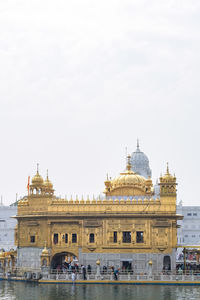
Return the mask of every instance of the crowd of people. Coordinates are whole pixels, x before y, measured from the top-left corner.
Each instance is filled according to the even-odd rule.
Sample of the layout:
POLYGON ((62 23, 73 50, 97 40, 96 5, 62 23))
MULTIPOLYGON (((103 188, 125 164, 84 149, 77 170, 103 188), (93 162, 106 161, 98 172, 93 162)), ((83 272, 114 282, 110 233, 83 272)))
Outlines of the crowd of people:
MULTIPOLYGON (((62 265, 57 265, 56 270, 56 271, 64 273, 70 273, 71 275, 72 280, 74 283, 77 277, 77 274, 82 274, 82 278, 83 280, 87 280, 87 273, 89 276, 92 272, 92 268, 89 264, 86 269, 86 266, 82 265, 81 264, 80 268, 78 264, 64 262, 62 265)), ((110 273, 114 275, 113 276, 114 280, 118 280, 119 270, 119 268, 111 267, 110 266, 109 270, 107 266, 103 266, 102 274, 106 274, 110 273)))
POLYGON ((199 273, 200 275, 200 265, 198 264, 186 263, 186 265, 183 264, 185 263, 180 263, 176 265, 176 269, 178 274, 183 274, 183 270, 184 272, 186 269, 187 273, 199 273))

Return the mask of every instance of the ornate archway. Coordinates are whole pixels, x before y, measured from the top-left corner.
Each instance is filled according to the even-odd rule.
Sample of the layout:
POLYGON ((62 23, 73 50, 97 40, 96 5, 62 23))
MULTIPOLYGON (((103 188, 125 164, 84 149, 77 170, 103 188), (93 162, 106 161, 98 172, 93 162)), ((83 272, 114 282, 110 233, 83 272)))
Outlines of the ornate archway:
POLYGON ((71 262, 72 266, 73 264, 78 262, 78 258, 73 253, 65 252, 59 252, 61 253, 57 253, 52 257, 51 262, 51 269, 61 269, 63 265, 69 265, 71 262))

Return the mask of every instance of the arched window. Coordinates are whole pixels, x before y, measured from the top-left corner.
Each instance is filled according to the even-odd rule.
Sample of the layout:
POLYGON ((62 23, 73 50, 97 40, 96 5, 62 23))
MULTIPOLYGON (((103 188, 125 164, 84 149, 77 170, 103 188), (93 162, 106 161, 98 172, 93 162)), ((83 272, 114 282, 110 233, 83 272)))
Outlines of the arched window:
POLYGON ((171 270, 171 259, 169 255, 165 255, 163 259, 163 269, 166 270, 171 270))
POLYGON ((94 243, 95 240, 94 233, 91 233, 89 237, 89 241, 90 243, 94 243))

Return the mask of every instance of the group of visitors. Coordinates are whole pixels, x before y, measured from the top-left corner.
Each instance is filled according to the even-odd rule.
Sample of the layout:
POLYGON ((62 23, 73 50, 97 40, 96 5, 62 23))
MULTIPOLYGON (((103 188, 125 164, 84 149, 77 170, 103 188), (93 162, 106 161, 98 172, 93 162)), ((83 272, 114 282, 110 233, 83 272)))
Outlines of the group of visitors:
MULTIPOLYGON (((62 265, 58 265, 56 268, 56 270, 61 272, 63 273, 67 273, 67 272, 71 274, 71 278, 74 283, 77 278, 77 274, 81 274, 82 280, 87 280, 87 273, 89 276, 92 272, 92 268, 90 264, 86 267, 85 265, 78 266, 80 265, 76 264, 64 262, 62 265)), ((119 270, 119 268, 116 268, 113 266, 109 268, 111 270, 111 274, 113 274, 113 278, 114 280, 118 280, 119 270)), ((107 266, 103 266, 103 274, 107 274, 109 272, 110 274, 110 271, 108 271, 108 267, 107 266)))
MULTIPOLYGON (((85 280, 87 279, 86 274, 86 267, 83 265, 81 265, 81 267, 82 279, 85 280)), ((75 282, 76 278, 76 272, 74 269, 71 274, 72 282, 75 282)), ((89 270, 91 271, 90 267, 89 270)))
POLYGON ((198 264, 186 263, 186 265, 183 264, 185 263, 180 263, 176 265, 176 269, 178 273, 178 274, 182 274, 184 270, 185 271, 186 269, 187 273, 193 273, 200 274, 200 265, 198 264))
POLYGON ((57 265, 56 270, 61 271, 64 273, 69 272, 76 271, 74 272, 79 272, 79 266, 80 265, 71 263, 65 262, 61 265, 57 265))

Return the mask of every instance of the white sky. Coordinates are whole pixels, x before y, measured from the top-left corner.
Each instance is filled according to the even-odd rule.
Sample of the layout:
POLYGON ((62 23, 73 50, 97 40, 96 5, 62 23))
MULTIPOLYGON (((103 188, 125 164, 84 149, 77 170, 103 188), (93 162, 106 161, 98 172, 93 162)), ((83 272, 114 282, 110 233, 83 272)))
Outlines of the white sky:
POLYGON ((199 205, 200 139, 199 103, 200 53, 200 0, 146 0, 100 0, 71 1, 61 0, 0 0, 0 137, 1 141, 0 156, 0 192, 3 196, 4 205, 15 201, 15 194, 22 196, 26 195, 27 176, 35 174, 37 161, 40 165, 40 173, 45 176, 47 167, 58 196, 93 195, 97 196, 104 188, 104 181, 107 171, 110 176, 115 176, 125 168, 125 146, 129 153, 135 151, 137 136, 140 140, 140 147, 149 157, 154 182, 166 169, 166 164, 168 160, 171 173, 176 173, 178 184, 178 200, 183 200, 184 205, 199 205))

